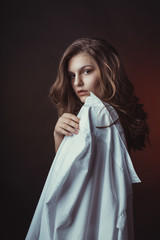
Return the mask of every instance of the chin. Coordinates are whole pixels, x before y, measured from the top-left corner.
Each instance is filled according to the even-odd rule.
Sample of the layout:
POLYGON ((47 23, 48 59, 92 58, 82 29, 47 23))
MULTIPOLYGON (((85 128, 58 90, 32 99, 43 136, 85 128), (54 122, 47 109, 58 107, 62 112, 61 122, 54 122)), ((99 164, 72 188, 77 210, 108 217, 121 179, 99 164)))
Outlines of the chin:
POLYGON ((87 96, 83 96, 79 98, 82 103, 85 103, 86 98, 90 96, 89 95, 87 96))

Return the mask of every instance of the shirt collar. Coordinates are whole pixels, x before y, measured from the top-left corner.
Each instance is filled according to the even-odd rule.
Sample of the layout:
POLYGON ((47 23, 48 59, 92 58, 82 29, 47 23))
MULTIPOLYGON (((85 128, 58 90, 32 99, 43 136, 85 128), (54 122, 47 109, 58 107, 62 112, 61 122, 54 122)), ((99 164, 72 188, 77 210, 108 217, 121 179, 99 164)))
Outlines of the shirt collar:
POLYGON ((104 106, 103 102, 95 95, 91 92, 90 91, 90 96, 87 97, 85 101, 85 105, 92 105, 95 104, 93 105, 98 104, 102 104, 100 105, 104 106))

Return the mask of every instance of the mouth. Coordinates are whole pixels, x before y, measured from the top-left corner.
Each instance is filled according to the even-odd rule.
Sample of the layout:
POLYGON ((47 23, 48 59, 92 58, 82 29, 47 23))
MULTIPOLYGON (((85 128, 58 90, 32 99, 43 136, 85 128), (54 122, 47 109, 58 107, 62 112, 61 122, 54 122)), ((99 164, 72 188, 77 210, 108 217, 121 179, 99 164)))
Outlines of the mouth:
POLYGON ((89 92, 86 90, 79 90, 78 92, 77 90, 77 94, 81 96, 85 95, 89 92))

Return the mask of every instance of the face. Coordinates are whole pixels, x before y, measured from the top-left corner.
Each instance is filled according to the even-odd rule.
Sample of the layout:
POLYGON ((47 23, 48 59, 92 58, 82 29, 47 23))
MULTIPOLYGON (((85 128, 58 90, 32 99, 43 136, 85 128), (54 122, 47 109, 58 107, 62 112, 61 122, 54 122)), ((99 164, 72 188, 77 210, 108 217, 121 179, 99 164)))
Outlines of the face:
POLYGON ((90 94, 90 91, 94 93, 97 97, 102 98, 102 93, 99 82, 101 77, 100 71, 98 65, 94 59, 93 57, 86 53, 81 53, 74 56, 69 60, 68 65, 68 73, 69 81, 71 81, 71 84, 74 91, 78 98, 84 103, 86 99, 90 94))

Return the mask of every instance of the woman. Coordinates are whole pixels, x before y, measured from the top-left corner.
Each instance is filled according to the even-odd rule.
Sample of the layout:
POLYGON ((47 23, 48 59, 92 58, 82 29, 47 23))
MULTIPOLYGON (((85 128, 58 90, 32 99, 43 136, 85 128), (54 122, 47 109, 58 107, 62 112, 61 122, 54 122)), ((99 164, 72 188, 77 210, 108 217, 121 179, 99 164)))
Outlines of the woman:
POLYGON ((112 46, 103 40, 97 39, 83 38, 77 40, 70 45, 65 52, 61 60, 59 67, 58 76, 50 91, 50 98, 57 106, 59 114, 59 118, 55 127, 54 135, 56 155, 45 185, 28 233, 26 239, 67 240, 73 239, 80 240, 133 240, 132 206, 132 183, 141 182, 136 174, 128 153, 132 150, 140 150, 144 148, 148 137, 148 126, 146 122, 147 116, 134 93, 133 86, 127 77, 118 54, 112 46))
POLYGON ((134 88, 132 84, 129 80, 126 74, 119 56, 117 52, 110 44, 103 40, 83 38, 77 40, 67 48, 61 60, 57 79, 50 90, 50 95, 51 99, 57 106, 60 118, 59 118, 55 128, 54 135, 56 152, 65 134, 66 135, 70 135, 72 133, 77 133, 75 129, 78 129, 79 119, 75 116, 81 107, 89 93, 91 91, 102 100, 110 104, 117 112, 121 121, 125 134, 129 152, 131 149, 136 150, 142 150, 145 146, 145 144, 148 139, 148 127, 146 123, 147 114, 146 114, 134 93, 134 88), (81 69, 84 64, 93 65, 93 67, 87 66, 81 69), (75 67, 75 72, 74 67, 78 61, 79 63, 79 69, 75 67), (98 76, 95 77, 95 71, 98 76), (94 77, 92 81, 92 73, 94 77), (82 92, 81 90, 87 90, 82 92))

